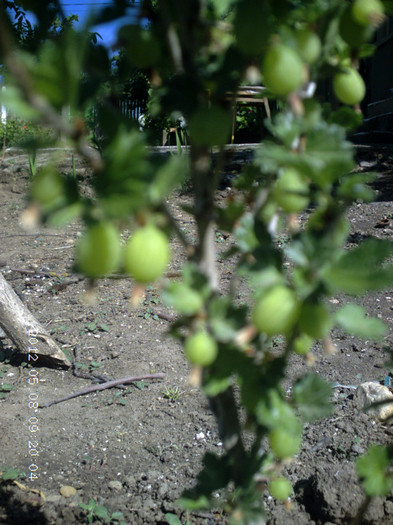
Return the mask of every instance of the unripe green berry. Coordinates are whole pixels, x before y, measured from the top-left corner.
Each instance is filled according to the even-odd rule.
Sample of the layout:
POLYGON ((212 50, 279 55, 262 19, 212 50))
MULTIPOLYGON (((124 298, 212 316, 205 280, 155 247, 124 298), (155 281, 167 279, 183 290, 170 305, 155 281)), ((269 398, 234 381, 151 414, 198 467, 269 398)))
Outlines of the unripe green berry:
POLYGON ((216 359, 218 352, 217 344, 213 337, 204 330, 202 329, 188 337, 186 340, 184 348, 185 354, 191 364, 202 366, 209 366, 216 359))
POLYGON ((335 74, 333 81, 333 89, 336 96, 339 100, 345 104, 354 105, 360 103, 364 98, 366 90, 364 82, 359 73, 354 68, 348 68, 343 71, 335 74))
POLYGON ((263 61, 262 68, 263 79, 265 84, 268 89, 277 95, 284 96, 296 91, 301 87, 304 82, 305 78, 304 66, 298 54, 291 48, 283 44, 275 44, 267 51, 263 61))

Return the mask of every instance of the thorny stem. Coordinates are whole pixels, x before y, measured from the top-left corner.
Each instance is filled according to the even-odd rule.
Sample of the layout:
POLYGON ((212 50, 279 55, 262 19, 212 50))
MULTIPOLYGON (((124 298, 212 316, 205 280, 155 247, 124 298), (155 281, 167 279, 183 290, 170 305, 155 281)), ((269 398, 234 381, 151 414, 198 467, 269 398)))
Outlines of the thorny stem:
MULTIPOLYGON (((195 216, 199 235, 196 256, 200 268, 207 277, 213 291, 217 292, 219 288, 215 245, 214 196, 218 179, 218 169, 214 174, 211 164, 211 154, 208 148, 198 148, 191 146, 191 171, 195 196, 195 216)), ((230 453, 234 459, 233 463, 234 467, 233 475, 235 484, 240 484, 244 476, 243 467, 245 463, 246 453, 243 442, 237 406, 232 386, 226 390, 209 399, 212 409, 215 414, 218 423, 219 433, 226 451, 230 453)))

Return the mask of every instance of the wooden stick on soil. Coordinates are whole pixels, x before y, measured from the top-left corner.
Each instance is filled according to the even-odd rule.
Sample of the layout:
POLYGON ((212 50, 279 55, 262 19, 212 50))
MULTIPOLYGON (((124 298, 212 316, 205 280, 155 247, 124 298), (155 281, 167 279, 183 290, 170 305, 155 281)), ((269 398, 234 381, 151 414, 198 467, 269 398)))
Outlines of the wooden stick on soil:
POLYGON ((38 356, 42 362, 46 362, 50 365, 55 366, 70 367, 71 364, 61 349, 47 331, 36 319, 19 298, 0 272, 0 326, 15 345, 19 352, 24 353, 31 351, 32 357, 38 356), (30 344, 34 338, 34 343, 30 344))
POLYGON ((84 395, 94 392, 114 387, 125 384, 129 384, 138 381, 150 379, 162 379, 165 375, 161 373, 156 373, 154 374, 150 374, 138 376, 134 376, 118 379, 95 385, 88 387, 82 390, 69 395, 62 398, 57 399, 41 405, 37 408, 46 408, 53 405, 84 395))

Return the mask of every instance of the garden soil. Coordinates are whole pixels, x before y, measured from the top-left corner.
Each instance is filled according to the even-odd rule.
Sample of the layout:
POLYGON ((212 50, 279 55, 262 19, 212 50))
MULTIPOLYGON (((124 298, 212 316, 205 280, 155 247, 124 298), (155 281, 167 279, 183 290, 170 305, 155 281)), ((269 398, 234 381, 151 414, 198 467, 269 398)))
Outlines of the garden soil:
MULTIPOLYGON (((160 301, 159 284, 148 288, 144 298, 137 307, 132 308, 133 283, 126 278, 101 280, 97 285, 95 302, 87 291, 90 284, 84 279, 72 279, 73 247, 83 227, 78 221, 60 230, 44 228, 28 233, 21 225, 29 179, 28 157, 20 152, 8 151, 0 161, 0 270, 24 303, 52 335, 71 360, 76 358, 82 372, 100 374, 110 379, 154 373, 165 374, 162 380, 136 382, 126 389, 108 389, 72 399, 34 412, 28 405, 35 393, 42 404, 91 386, 92 381, 74 376, 72 371, 36 366, 40 383, 31 386, 25 355, 18 355, 7 337, 0 338, 0 384, 12 385, 12 390, 3 392, 0 401, 1 440, 0 468, 5 478, 13 469, 38 476, 36 480, 0 481, 0 525, 72 525, 78 523, 106 523, 97 517, 100 506, 89 512, 80 507, 92 500, 112 513, 122 512, 125 525, 168 524, 168 513, 177 514, 181 523, 204 525, 227 524, 227 516, 219 510, 185 513, 176 503, 183 490, 193 487, 205 451, 221 454, 222 447, 213 415, 205 398, 189 381, 190 370, 179 343, 168 336, 169 321, 162 317, 174 315, 160 301)), ((274 501, 262 486, 261 497, 266 501, 268 525, 340 525, 354 523, 365 497, 357 480, 354 462, 370 445, 392 443, 393 427, 376 421, 356 407, 354 396, 356 386, 365 381, 383 382, 390 372, 387 348, 392 348, 393 289, 356 299, 367 311, 389 323, 389 333, 381 343, 356 339, 333 330, 332 337, 337 352, 327 355, 318 344, 314 349, 315 361, 312 365, 299 356, 292 357, 285 388, 310 369, 335 384, 333 399, 334 413, 329 417, 305 427, 303 446, 299 454, 284 468, 295 489, 293 500, 285 504, 274 501)), ((357 203, 349 211, 351 230, 348 247, 353 247, 369 236, 393 240, 393 147, 374 146, 356 146, 358 171, 378 171, 376 201, 368 204, 357 203)), ((393 525, 393 495, 373 499, 365 514, 357 523, 376 525, 393 525)), ((195 235, 194 223, 180 206, 191 203, 191 193, 178 191, 167 202, 179 225, 190 239, 195 235)), ((234 242, 230 236, 218 231, 216 237, 222 291, 228 287, 234 262, 219 256, 234 242)), ((227 174, 217 196, 218 204, 223 205, 233 190, 230 183, 237 169, 237 164, 227 174)), ((181 243, 173 239, 171 272, 180 272, 184 259, 181 243)), ((56 151, 57 162, 63 172, 73 172, 71 151, 56 151)), ((76 174, 86 192, 89 169, 76 158, 76 174)), ((239 289, 238 301, 249 301, 250 294, 245 283, 239 289)), ((344 304, 349 298, 337 296, 330 301, 333 309, 344 304)), ((47 161, 49 153, 39 152, 38 165, 47 161)))

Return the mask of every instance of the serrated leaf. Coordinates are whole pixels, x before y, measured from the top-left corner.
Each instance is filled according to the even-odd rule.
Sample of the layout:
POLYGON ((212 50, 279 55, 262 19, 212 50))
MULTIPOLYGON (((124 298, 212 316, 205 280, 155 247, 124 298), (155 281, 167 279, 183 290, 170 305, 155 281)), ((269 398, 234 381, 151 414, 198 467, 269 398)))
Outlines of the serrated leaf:
POLYGON ((99 518, 101 518, 107 520, 109 519, 108 511, 106 507, 102 505, 96 505, 94 508, 94 514, 99 518))
POLYGON ((328 187, 334 182, 351 171, 353 167, 353 154, 351 144, 345 140, 345 130, 337 125, 330 125, 320 122, 308 131, 306 150, 297 154, 287 147, 275 144, 267 141, 261 144, 255 155, 255 163, 263 173, 275 173, 280 169, 291 167, 297 169, 304 175, 309 177, 317 184, 323 188, 328 187))
POLYGON ((356 295, 361 294, 369 290, 376 290, 393 285, 393 265, 383 266, 384 260, 393 253, 393 243, 387 240, 371 239, 365 241, 356 248, 348 252, 345 252, 335 264, 324 271, 322 275, 323 279, 330 288, 336 289, 352 295, 356 295))
POLYGON ((293 388, 293 399, 298 409, 303 420, 306 421, 311 422, 323 417, 326 417, 332 413, 333 408, 330 399, 332 392, 332 388, 329 383, 317 375, 310 373, 299 379, 295 384, 293 388))
POLYGON ((364 308, 354 304, 348 304, 338 310, 335 316, 336 322, 343 330, 352 335, 359 337, 376 340, 380 340, 387 332, 387 325, 381 320, 374 317, 367 317, 364 308))
POLYGON ((363 487, 367 495, 372 496, 385 496, 392 490, 393 484, 393 480, 392 476, 388 474, 387 470, 392 461, 392 451, 385 446, 375 445, 370 448, 366 454, 358 459, 356 463, 357 472, 362 482, 363 487))

